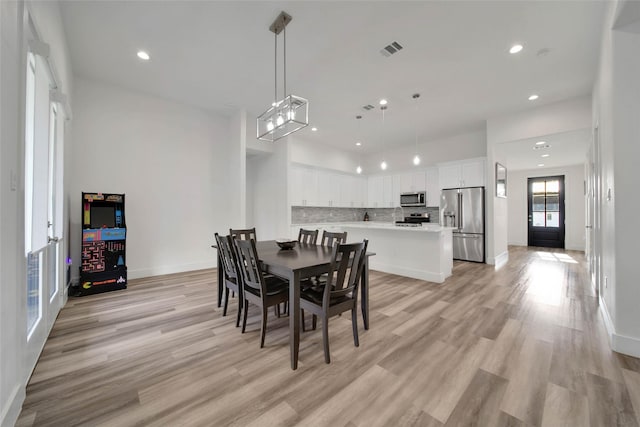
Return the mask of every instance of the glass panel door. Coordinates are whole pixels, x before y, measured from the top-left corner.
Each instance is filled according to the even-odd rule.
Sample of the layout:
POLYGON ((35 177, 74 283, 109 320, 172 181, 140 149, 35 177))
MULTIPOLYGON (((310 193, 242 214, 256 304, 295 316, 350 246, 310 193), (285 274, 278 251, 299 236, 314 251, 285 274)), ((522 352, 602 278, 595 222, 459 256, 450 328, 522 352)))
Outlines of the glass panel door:
POLYGON ((553 177, 528 178, 528 225, 528 242, 529 246, 556 247, 564 248, 564 176, 557 176, 553 177))

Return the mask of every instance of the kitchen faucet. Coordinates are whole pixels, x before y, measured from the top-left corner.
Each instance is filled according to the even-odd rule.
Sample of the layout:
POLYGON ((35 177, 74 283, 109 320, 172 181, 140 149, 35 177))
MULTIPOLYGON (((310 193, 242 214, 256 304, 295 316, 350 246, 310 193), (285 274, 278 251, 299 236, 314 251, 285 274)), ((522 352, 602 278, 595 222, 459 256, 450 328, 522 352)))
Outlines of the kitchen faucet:
POLYGON ((399 209, 400 209, 401 215, 400 220, 404 220, 404 211, 402 207, 401 206, 397 206, 394 208, 393 217, 393 222, 397 221, 398 220, 396 216, 396 210, 399 209))

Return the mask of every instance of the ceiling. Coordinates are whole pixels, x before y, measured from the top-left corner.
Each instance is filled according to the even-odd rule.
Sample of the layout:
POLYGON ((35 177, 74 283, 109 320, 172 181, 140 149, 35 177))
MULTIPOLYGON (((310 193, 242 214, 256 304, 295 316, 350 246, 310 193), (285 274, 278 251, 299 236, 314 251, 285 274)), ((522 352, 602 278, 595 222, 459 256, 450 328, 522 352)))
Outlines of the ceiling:
POLYGON ((287 27, 287 91, 309 99, 310 124, 318 128, 317 133, 305 128, 296 135, 354 151, 356 139, 362 139, 365 154, 410 144, 433 140, 439 137, 483 128, 485 119, 590 93, 595 77, 605 3, 597 1, 334 1, 93 1, 61 1, 61 8, 74 74, 228 115, 244 107, 253 119, 269 107, 274 98, 274 35, 267 29, 282 9, 294 17, 287 27), (404 48, 390 57, 381 56, 380 49, 396 40, 404 48), (383 97, 389 100, 383 127, 378 101, 383 97), (521 54, 509 55, 508 48, 517 41, 525 46, 521 54), (140 48, 149 51, 152 60, 143 63, 135 55, 140 48), (360 108, 368 103, 377 107, 367 113, 360 108), (541 97, 535 101, 526 100, 534 92, 541 97), (412 97, 414 93, 422 94, 416 102, 412 97), (355 115, 363 114, 358 126, 355 115))
POLYGON ((501 144, 499 148, 506 157, 506 163, 510 171, 519 170, 545 169, 569 165, 584 164, 591 135, 590 129, 582 129, 555 134, 501 144), (536 144, 542 142, 544 144, 536 144))

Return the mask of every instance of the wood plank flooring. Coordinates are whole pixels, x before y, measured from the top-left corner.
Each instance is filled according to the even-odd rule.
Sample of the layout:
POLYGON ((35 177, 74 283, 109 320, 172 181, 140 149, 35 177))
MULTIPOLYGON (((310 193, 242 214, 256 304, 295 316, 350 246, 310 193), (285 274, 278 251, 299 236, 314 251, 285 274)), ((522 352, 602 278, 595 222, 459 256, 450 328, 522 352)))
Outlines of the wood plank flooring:
POLYGON ((299 370, 289 369, 288 318, 276 318, 270 310, 265 349, 259 349, 260 318, 252 306, 245 335, 234 326, 237 299, 232 299, 229 313, 225 318, 216 306, 216 273, 212 270, 132 280, 127 290, 71 299, 60 314, 28 386, 19 426, 231 426, 592 426, 640 426, 640 360, 611 352, 593 291, 588 283, 582 252, 511 247, 508 264, 497 271, 489 265, 455 262, 453 276, 442 285, 371 271, 371 329, 365 332, 360 321, 360 348, 353 347, 350 316, 332 318, 329 325, 332 364, 324 364, 320 329, 301 334, 299 370))

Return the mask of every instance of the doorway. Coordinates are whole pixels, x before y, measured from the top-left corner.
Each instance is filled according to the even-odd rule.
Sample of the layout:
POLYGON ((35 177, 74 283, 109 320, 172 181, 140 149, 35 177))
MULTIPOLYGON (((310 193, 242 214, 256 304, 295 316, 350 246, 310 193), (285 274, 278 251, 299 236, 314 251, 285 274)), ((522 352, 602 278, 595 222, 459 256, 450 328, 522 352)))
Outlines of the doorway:
POLYGON ((565 248, 565 219, 564 186, 564 175, 558 176, 528 178, 528 246, 559 248, 565 248))

